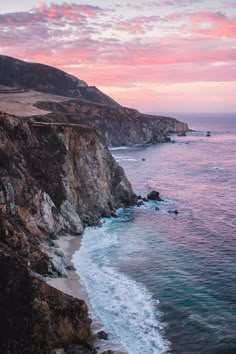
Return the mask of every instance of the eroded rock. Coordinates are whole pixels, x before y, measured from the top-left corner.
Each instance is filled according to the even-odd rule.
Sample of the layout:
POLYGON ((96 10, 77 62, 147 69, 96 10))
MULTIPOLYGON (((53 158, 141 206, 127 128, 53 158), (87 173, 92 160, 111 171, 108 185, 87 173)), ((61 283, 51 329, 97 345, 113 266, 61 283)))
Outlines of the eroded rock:
POLYGON ((164 200, 160 198, 160 193, 157 191, 154 190, 152 191, 147 195, 147 199, 151 200, 162 201, 164 200))

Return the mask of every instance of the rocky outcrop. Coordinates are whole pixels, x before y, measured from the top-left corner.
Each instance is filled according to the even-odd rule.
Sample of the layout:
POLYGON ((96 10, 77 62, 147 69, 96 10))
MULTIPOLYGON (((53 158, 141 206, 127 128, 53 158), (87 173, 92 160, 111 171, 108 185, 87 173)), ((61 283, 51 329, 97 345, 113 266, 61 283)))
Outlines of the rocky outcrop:
POLYGON ((102 139, 95 130, 86 126, 73 126, 69 124, 48 124, 27 122, 15 117, 0 113, 0 284, 1 288, 0 301, 0 323, 3 333, 1 353, 49 353, 52 348, 58 348, 77 343, 84 344, 89 338, 89 320, 86 306, 84 302, 70 297, 44 283, 37 274, 51 276, 65 274, 65 262, 59 250, 51 246, 54 240, 62 234, 81 234, 84 226, 98 223, 101 216, 110 216, 116 208, 132 205, 136 202, 136 198, 122 168, 116 163, 102 139))
POLYGON ((84 301, 73 298, 51 287, 34 276, 27 265, 26 261, 1 245, 0 252, 0 282, 1 286, 0 299, 0 353, 29 354, 49 354, 53 348, 66 347, 71 344, 76 343, 86 344, 90 336, 90 323, 87 306, 84 301))
MULTIPOLYGON (((134 109, 122 107, 114 107, 93 103, 88 103, 77 100, 72 100, 65 102, 40 102, 36 104, 38 108, 52 112, 54 112, 44 117, 39 117, 38 119, 40 120, 77 123, 85 124, 95 128, 106 141, 109 146, 117 146, 139 144, 145 144, 162 143, 170 140, 167 135, 173 133, 185 132, 189 130, 188 125, 173 118, 158 116, 154 116, 143 114, 134 109)), ((33 118, 37 121, 37 117, 33 118)))
POLYGON ((24 62, 24 61, 14 58, 8 56, 0 55, 0 85, 15 87, 19 89, 31 89, 74 98, 82 98, 86 100, 103 103, 116 106, 120 106, 116 102, 96 88, 95 86, 88 86, 87 83, 61 70, 44 64, 24 62))

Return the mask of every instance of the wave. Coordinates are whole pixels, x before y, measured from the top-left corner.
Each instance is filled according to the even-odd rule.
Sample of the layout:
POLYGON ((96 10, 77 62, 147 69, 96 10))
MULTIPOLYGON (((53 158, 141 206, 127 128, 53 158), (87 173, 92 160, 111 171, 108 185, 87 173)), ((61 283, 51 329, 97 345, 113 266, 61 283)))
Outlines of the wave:
POLYGON ((91 316, 97 319, 104 324, 104 330, 109 333, 109 338, 115 346, 115 350, 125 351, 131 354, 163 354, 169 352, 169 345, 168 341, 164 339, 163 326, 160 319, 161 315, 158 310, 158 301, 153 299, 151 294, 146 287, 121 273, 113 267, 108 255, 119 243, 117 235, 109 232, 111 224, 107 223, 101 228, 89 228, 85 231, 80 250, 75 253, 73 257, 73 262, 79 274, 81 279, 87 290, 91 306, 91 316))

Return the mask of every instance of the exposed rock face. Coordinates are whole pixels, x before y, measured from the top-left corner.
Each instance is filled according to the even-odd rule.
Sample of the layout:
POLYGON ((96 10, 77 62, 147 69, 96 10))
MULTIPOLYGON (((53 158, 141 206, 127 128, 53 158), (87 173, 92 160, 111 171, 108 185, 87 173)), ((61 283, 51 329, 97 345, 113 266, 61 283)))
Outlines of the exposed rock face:
POLYGON ((13 86, 22 89, 32 89, 40 91, 47 92, 74 98, 78 98, 78 97, 96 102, 119 106, 116 102, 96 88, 95 86, 88 86, 87 83, 59 69, 46 65, 35 63, 31 63, 6 56, 0 54, 0 85, 13 86))
POLYGON ((23 353, 28 354, 49 354, 54 347, 65 347, 70 344, 78 342, 84 344, 88 341, 90 334, 90 323, 87 306, 84 301, 73 298, 49 286, 44 282, 34 277, 31 273, 25 261, 8 250, 1 246, 0 253, 0 282, 1 286, 0 299, 0 352, 4 354, 9 353, 19 354, 23 353))
MULTIPOLYGON (((59 122, 67 121, 67 122, 87 124, 96 129, 106 140, 109 146, 116 146, 153 143, 162 143, 170 140, 167 136, 168 134, 173 133, 185 132, 189 130, 188 125, 173 118, 158 116, 154 116, 143 114, 133 109, 122 107, 114 107, 93 103, 88 103, 76 100, 72 100, 65 102, 42 102, 35 104, 38 108, 54 112, 54 114, 48 115, 45 119, 54 121, 55 119, 59 122)), ((40 120, 45 118, 40 117, 40 120)))
POLYGON ((28 123, 16 117, 0 114, 0 283, 1 290, 0 299, 0 326, 4 329, 0 353, 49 353, 52 348, 60 348, 75 343, 85 343, 89 335, 89 321, 86 304, 82 301, 76 300, 52 288, 33 275, 31 271, 44 275, 63 275, 65 271, 65 263, 59 251, 50 246, 51 242, 61 234, 82 233, 84 226, 97 223, 102 215, 110 216, 117 207, 132 205, 136 202, 136 198, 122 168, 116 163, 100 136, 91 128, 85 126, 49 125, 28 123))

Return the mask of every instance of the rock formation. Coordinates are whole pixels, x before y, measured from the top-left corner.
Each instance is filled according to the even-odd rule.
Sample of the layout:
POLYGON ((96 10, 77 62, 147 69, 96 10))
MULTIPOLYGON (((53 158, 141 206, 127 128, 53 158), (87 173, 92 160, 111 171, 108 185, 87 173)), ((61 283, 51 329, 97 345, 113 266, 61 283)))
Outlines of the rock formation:
POLYGON ((0 285, 2 290, 0 296, 0 326, 4 329, 1 333, 1 353, 50 353, 53 348, 64 347, 74 343, 87 343, 90 334, 87 307, 85 303, 62 293, 43 282, 38 275, 65 275, 65 261, 58 250, 50 246, 53 240, 63 234, 81 234, 85 225, 98 224, 100 216, 110 216, 116 208, 132 205, 136 202, 136 198, 122 168, 115 161, 101 138, 94 129, 84 126, 59 125, 27 122, 12 116, 1 114, 0 120, 0 285))
POLYGON ((72 100, 65 102, 39 102, 35 105, 41 109, 51 111, 52 113, 43 118, 39 116, 39 120, 45 119, 49 121, 56 121, 61 122, 65 121, 73 123, 80 123, 88 125, 95 128, 106 141, 109 146, 117 146, 139 144, 145 144, 162 143, 170 140, 167 135, 171 133, 185 132, 189 130, 188 125, 173 118, 158 116, 154 116, 143 114, 134 109, 122 107, 116 107, 94 103, 90 102, 90 103, 77 100, 72 100))

